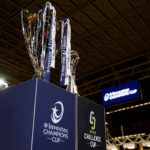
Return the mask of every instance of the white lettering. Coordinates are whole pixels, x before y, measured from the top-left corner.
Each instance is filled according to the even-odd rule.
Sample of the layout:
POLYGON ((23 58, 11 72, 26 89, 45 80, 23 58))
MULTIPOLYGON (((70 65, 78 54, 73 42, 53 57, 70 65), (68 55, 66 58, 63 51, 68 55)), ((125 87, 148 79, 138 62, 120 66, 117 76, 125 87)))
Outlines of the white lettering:
POLYGON ((99 143, 101 142, 101 137, 95 135, 84 133, 84 139, 96 142, 100 142, 99 143))
POLYGON ((137 93, 137 89, 130 90, 130 88, 126 88, 128 89, 123 89, 118 91, 107 93, 104 95, 104 101, 112 100, 118 98, 127 96, 132 95, 137 93))

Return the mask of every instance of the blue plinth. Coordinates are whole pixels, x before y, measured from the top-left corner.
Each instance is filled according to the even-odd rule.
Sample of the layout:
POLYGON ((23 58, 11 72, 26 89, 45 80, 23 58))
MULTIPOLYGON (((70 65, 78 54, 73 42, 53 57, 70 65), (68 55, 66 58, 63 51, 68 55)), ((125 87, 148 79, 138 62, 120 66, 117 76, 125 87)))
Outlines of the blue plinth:
POLYGON ((35 79, 28 81, 0 92, 0 150, 85 150, 89 149, 100 150, 106 150, 105 141, 104 112, 104 108, 93 103, 78 96, 65 91, 65 90, 58 87, 45 81, 38 79, 35 79))

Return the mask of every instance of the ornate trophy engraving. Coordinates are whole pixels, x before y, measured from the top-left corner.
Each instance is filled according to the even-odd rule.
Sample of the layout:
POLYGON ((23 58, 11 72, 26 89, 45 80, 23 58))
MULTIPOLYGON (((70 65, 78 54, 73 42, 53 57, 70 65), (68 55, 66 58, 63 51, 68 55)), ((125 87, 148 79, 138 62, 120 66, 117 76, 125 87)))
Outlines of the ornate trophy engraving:
POLYGON ((71 75, 69 77, 69 83, 66 89, 66 90, 71 92, 72 93, 78 94, 79 95, 77 88, 76 82, 75 81, 75 77, 76 69, 79 59, 79 57, 78 52, 77 52, 73 50, 71 52, 71 75))

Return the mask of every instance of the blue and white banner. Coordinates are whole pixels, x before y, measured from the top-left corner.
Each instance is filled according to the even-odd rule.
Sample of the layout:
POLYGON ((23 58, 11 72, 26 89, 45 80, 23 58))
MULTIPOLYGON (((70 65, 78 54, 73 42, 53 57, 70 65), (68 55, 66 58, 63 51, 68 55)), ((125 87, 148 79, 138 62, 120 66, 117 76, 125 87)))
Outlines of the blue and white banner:
POLYGON ((50 10, 52 13, 51 25, 50 30, 49 36, 48 47, 46 61, 46 66, 45 79, 49 81, 50 79, 50 70, 52 68, 50 67, 55 68, 55 54, 56 44, 55 40, 56 34, 56 11, 54 7, 52 6, 51 5, 50 10))
POLYGON ((62 25, 61 29, 62 27, 61 36, 61 66, 62 64, 61 71, 61 85, 68 85, 69 83, 69 77, 71 74, 70 62, 71 60, 71 31, 70 20, 68 19, 63 19, 62 21, 62 25))
POLYGON ((131 82, 130 82, 120 85, 107 89, 106 89, 102 91, 102 95, 103 105, 106 106, 114 104, 119 103, 130 100, 134 99, 139 98, 141 97, 138 81, 136 80, 131 82))

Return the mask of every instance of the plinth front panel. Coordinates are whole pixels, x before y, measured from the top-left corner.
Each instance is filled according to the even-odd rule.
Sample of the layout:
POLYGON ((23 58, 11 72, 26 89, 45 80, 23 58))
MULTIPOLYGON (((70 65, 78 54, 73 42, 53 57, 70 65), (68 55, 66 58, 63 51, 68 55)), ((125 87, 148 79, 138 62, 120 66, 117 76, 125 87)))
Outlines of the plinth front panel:
POLYGON ((96 104, 82 98, 83 97, 78 97, 78 150, 106 150, 105 137, 105 131, 104 112, 104 108, 96 104))
POLYGON ((39 80, 38 83, 36 106, 35 111, 36 111, 35 115, 34 130, 33 150, 75 150, 75 96, 68 92, 51 84, 39 80))

